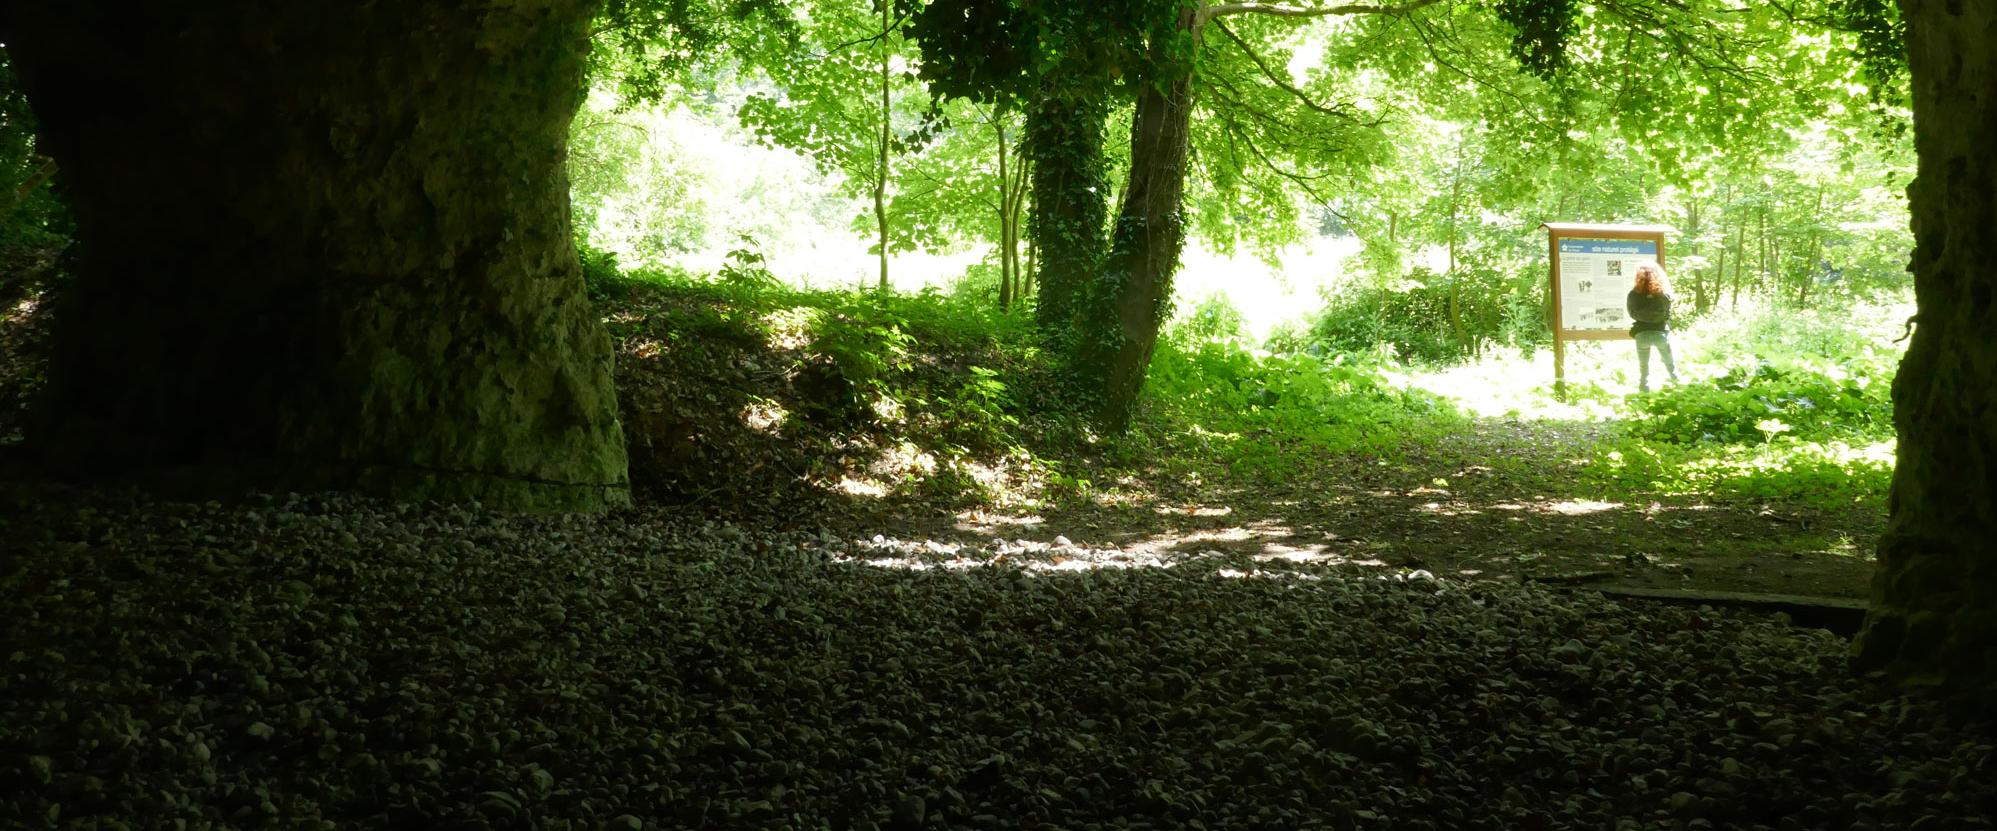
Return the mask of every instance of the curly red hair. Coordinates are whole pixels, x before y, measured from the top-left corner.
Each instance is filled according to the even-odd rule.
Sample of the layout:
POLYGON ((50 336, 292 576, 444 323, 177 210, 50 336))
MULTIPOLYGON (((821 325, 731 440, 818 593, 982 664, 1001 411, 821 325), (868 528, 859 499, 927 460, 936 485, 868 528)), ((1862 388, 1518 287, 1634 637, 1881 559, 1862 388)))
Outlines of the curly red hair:
POLYGON ((1655 295, 1663 295, 1668 294, 1668 279, 1660 264, 1653 262, 1646 262, 1636 266, 1634 291, 1644 294, 1655 295))

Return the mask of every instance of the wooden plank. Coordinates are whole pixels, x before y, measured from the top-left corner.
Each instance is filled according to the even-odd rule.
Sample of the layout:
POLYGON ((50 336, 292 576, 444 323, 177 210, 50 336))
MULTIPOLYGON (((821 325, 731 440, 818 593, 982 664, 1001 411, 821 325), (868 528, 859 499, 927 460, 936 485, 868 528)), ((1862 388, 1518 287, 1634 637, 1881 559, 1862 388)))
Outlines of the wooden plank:
POLYGON ((1797 625, 1826 629, 1846 635, 1855 634, 1863 624, 1868 605, 1866 601, 1857 599, 1781 594, 1667 589, 1613 585, 1586 586, 1608 597, 1751 609, 1756 611, 1785 613, 1797 625))
POLYGON ((1633 225, 1559 222, 1545 222, 1540 226, 1560 236, 1583 236, 1601 238, 1620 238, 1641 239, 1657 236, 1676 235, 1680 232, 1674 226, 1658 224, 1633 225))
POLYGON ((1863 611, 1868 607, 1866 601, 1855 599, 1786 594, 1773 594, 1704 590, 1688 590, 1612 585, 1599 587, 1602 592, 1637 598, 1675 602, 1741 605, 1790 605, 1850 609, 1863 611))
POLYGON ((1524 578, 1533 582, 1555 584, 1566 584, 1590 582, 1609 579, 1614 576, 1613 572, 1602 570, 1567 573, 1556 573, 1533 575, 1529 575, 1524 578))
POLYGON ((1566 397, 1565 382, 1565 353, 1561 315, 1559 246, 1560 232, 1543 225, 1548 228, 1550 309, 1550 325, 1552 332, 1556 398, 1563 401, 1566 397))
POLYGON ((1560 336, 1563 341, 1586 340, 1632 340, 1633 336, 1626 330, 1585 330, 1563 329, 1560 336))

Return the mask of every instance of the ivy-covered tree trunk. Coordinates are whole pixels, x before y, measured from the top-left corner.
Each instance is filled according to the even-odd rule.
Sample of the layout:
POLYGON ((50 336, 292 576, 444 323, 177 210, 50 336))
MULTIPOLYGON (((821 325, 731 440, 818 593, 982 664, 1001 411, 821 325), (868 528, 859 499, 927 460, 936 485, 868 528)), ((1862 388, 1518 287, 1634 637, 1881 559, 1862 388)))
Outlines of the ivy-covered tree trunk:
POLYGON ((611 380, 609 342, 583 293, 570 229, 564 161, 568 125, 579 102, 593 0, 470 0, 419 2, 130 4, 66 0, 16 0, 0 12, 0 28, 52 154, 62 164, 85 255, 69 306, 63 310, 47 396, 32 439, 61 470, 146 476, 195 487, 355 488, 405 498, 475 499, 524 509, 594 508, 628 501, 625 454, 611 380))
MULTIPOLYGON (((1141 83, 1133 118, 1130 179, 1115 223, 1109 260, 1089 286, 1080 321, 1075 369, 1085 389, 1101 392, 1096 418, 1105 429, 1122 432, 1128 425, 1163 323, 1169 317, 1174 277, 1186 233, 1182 199, 1189 147, 1192 106, 1192 74, 1184 67, 1163 85, 1141 83)), ((1181 28, 1191 27, 1191 9, 1182 14, 1181 28)), ((1161 47, 1156 54, 1159 66, 1170 66, 1161 47)))
POLYGON ((1071 342, 1082 288, 1100 271, 1107 246, 1107 219, 1109 191, 1103 142, 1108 103, 1097 96, 1074 100, 1050 95, 1037 101, 1027 112, 1023 140, 1031 177, 1033 206, 1028 218, 1028 232, 1036 260, 1038 290, 1034 308, 1037 327, 1050 342, 1064 344, 1071 342))
POLYGON ((1912 263, 1918 306, 1918 325, 1893 387, 1899 447, 1887 529, 1879 545, 1871 613, 1855 647, 1855 665, 1862 670, 1882 669, 1899 682, 1997 694, 1997 502, 1997 96, 1997 5, 1936 0, 1905 0, 1919 175, 1909 190, 1916 246, 1912 263))

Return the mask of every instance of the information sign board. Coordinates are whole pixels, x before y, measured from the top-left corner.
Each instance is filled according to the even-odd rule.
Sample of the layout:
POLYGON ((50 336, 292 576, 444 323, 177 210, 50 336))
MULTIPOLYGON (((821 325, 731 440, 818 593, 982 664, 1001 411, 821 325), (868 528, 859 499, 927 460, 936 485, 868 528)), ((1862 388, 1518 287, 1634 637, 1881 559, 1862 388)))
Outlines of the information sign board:
POLYGON ((1676 230, 1664 225, 1612 225, 1569 223, 1545 223, 1549 237, 1550 321, 1553 337, 1556 390, 1564 394, 1565 343, 1571 340, 1622 340, 1630 339, 1626 297, 1633 285, 1636 266, 1645 262, 1664 263, 1665 238, 1676 230))
POLYGON ((1566 237, 1558 239, 1558 257, 1560 328, 1567 330, 1627 330, 1630 323, 1626 310, 1626 296, 1632 285, 1636 266, 1643 262, 1657 260, 1659 252, 1657 240, 1566 237))

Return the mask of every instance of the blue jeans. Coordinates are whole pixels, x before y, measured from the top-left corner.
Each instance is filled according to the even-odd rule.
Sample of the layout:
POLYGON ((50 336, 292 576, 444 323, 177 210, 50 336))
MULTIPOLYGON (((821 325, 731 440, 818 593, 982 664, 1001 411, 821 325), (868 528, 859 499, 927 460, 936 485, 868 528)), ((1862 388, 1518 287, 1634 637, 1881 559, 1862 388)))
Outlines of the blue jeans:
POLYGON ((1667 332, 1659 331, 1645 331, 1634 334, 1640 369, 1639 386, 1640 391, 1649 392, 1650 353, 1653 348, 1659 351, 1664 366, 1672 384, 1677 384, 1679 380, 1676 374, 1671 346, 1667 332))

